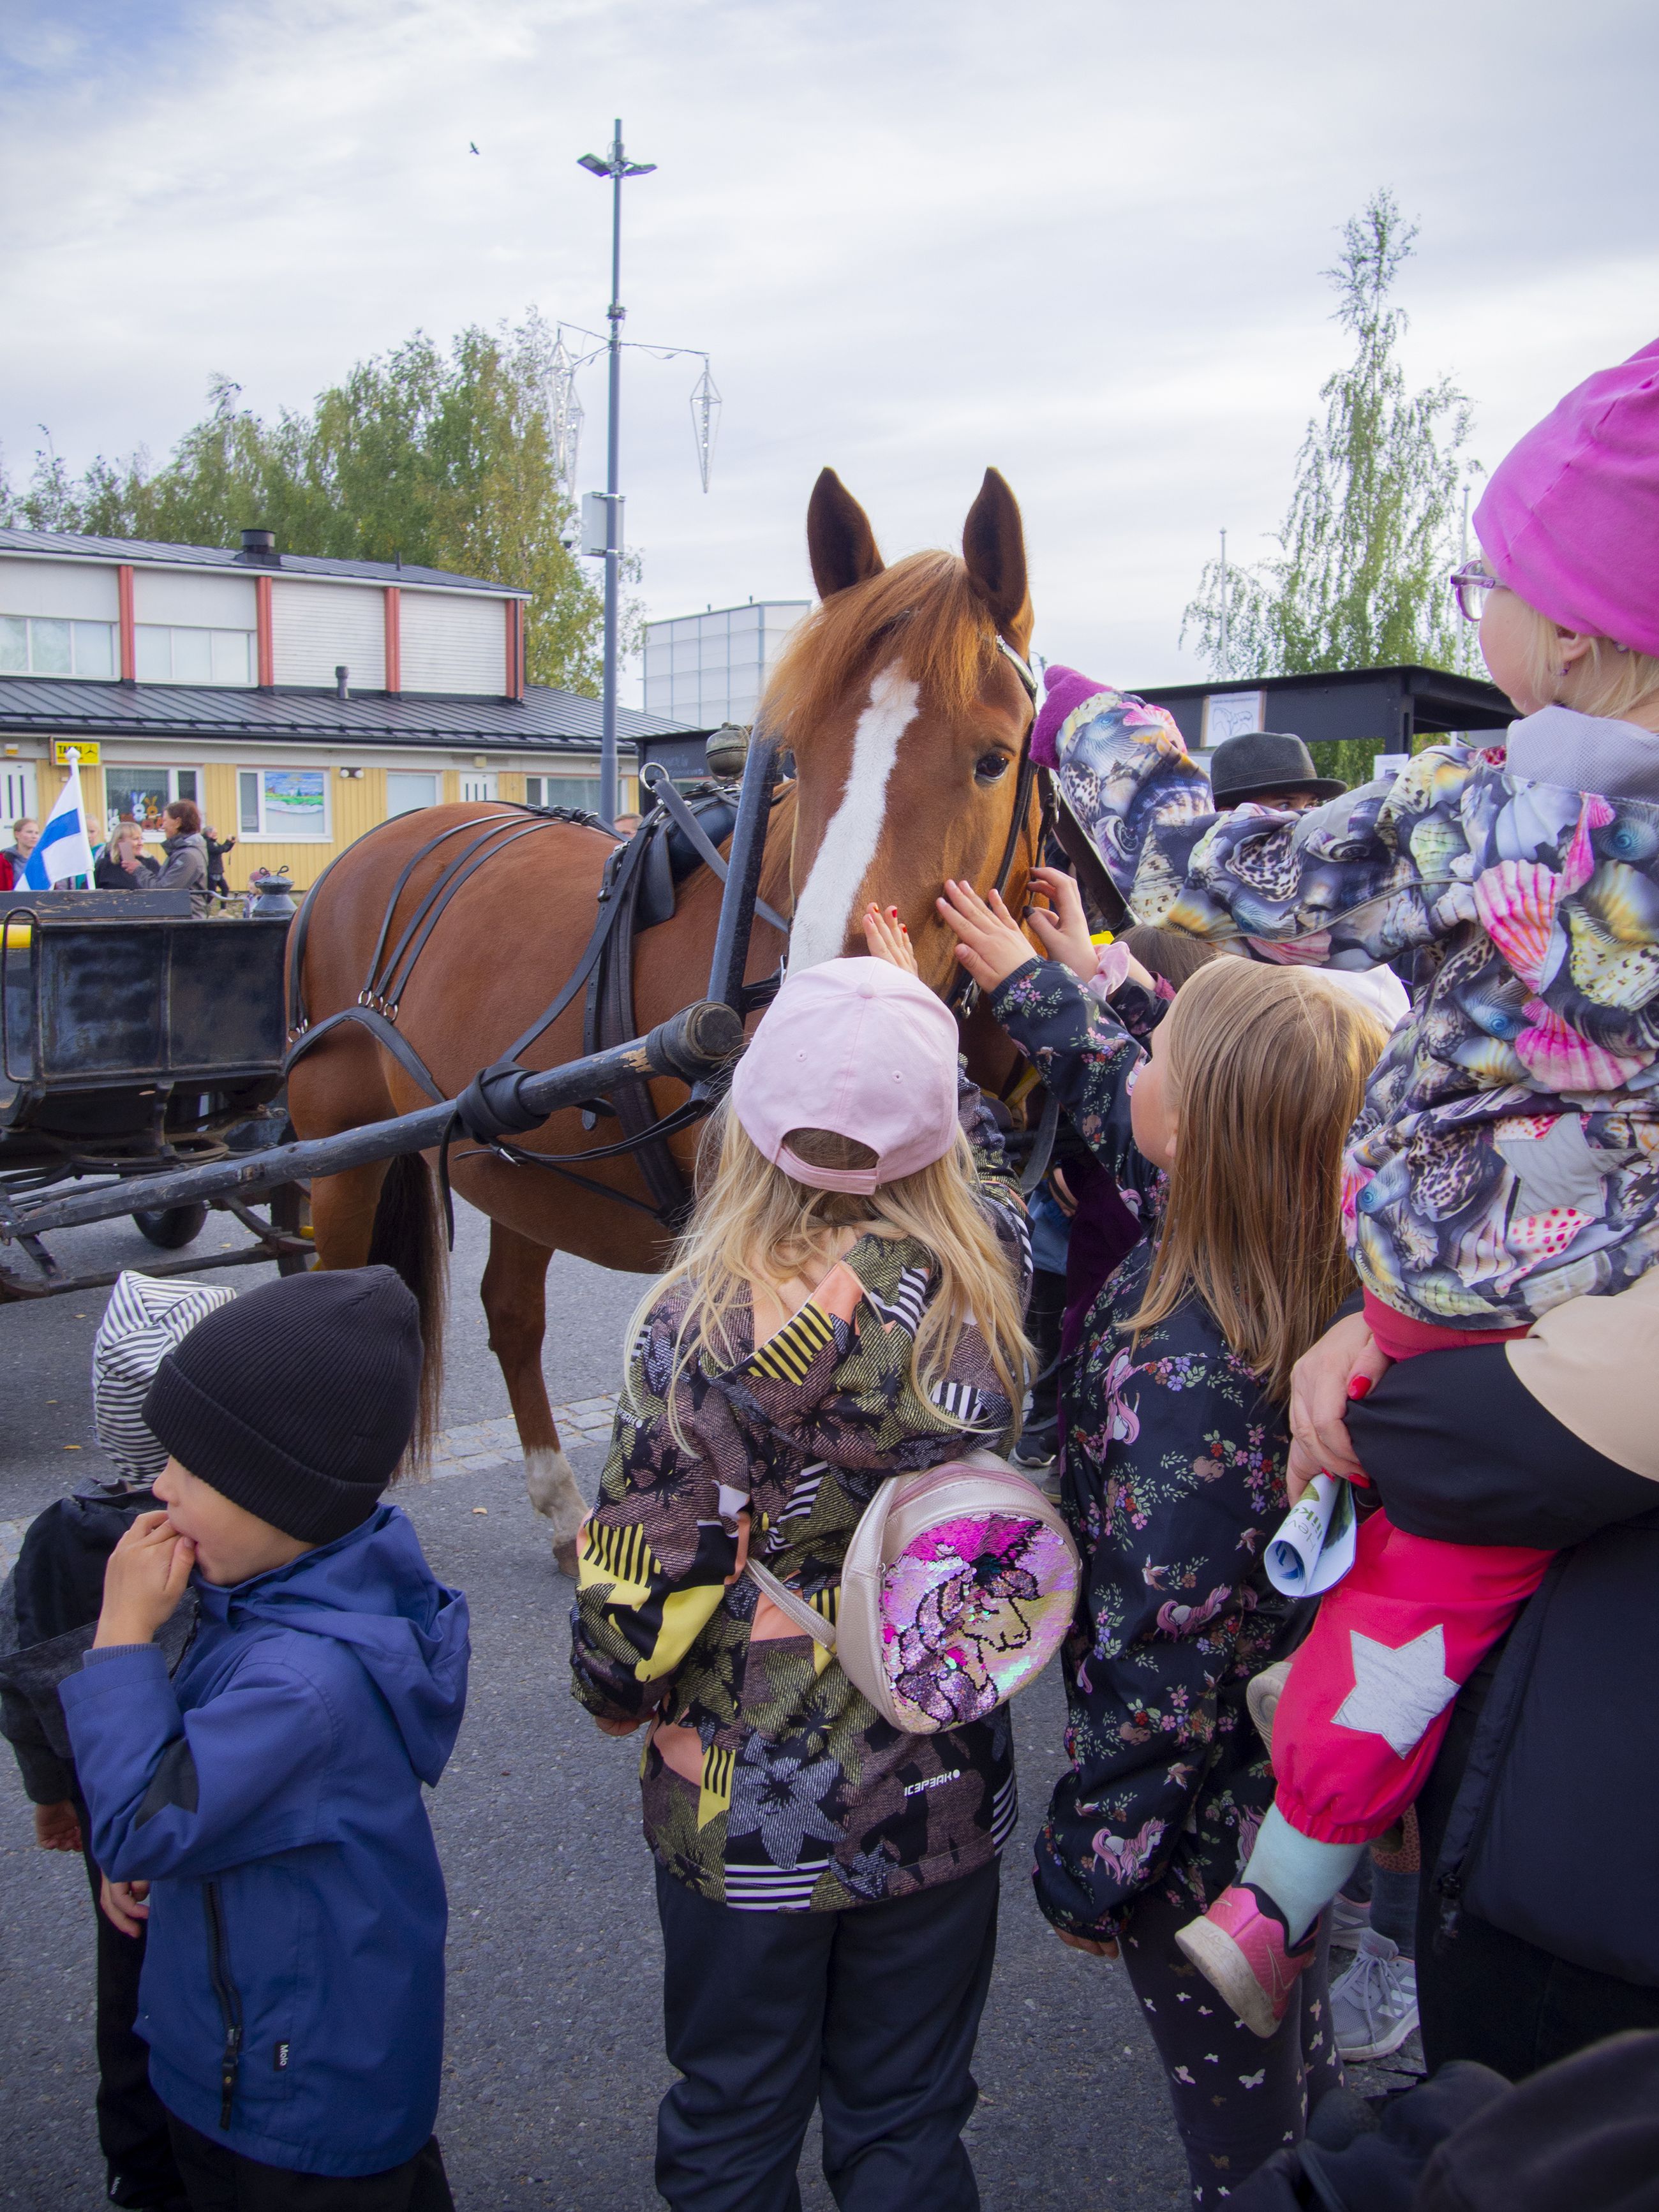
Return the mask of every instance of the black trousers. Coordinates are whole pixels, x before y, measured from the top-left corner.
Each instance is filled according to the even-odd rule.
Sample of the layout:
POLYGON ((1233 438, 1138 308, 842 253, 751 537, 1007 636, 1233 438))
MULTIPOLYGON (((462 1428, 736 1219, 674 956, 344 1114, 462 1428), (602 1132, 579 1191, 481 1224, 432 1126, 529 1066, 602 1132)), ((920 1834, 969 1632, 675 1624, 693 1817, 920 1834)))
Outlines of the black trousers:
POLYGON ((840 1912, 745 1912, 712 1904, 658 1868, 656 1887, 665 1951, 665 2008, 667 2056, 682 2074, 659 2106, 656 2184, 674 2212, 799 2212, 797 2166, 815 2101, 822 2110, 824 2178, 842 2212, 977 2212, 980 2197, 961 2134, 979 2094, 969 2068, 994 1956, 1000 1868, 996 1863, 937 1888, 840 1912))
MULTIPOLYGON (((149 2047, 134 2032, 146 1939, 125 1936, 110 1922, 99 1905, 102 1876, 85 1844, 82 1851, 89 1881, 96 1923, 95 1983, 95 2038, 99 2078, 95 2100, 99 2141, 106 2167, 109 2201, 126 2208, 170 2208, 184 2204, 184 2188, 170 2142, 167 2113, 149 2081, 149 2047)), ((90 1817, 83 1804, 77 1807, 83 1839, 90 1834, 90 1817)))
POLYGON ((168 2119, 175 2154, 186 2186, 191 2212, 455 2212, 437 2138, 434 2136, 413 2158, 392 2169, 364 2176, 331 2177, 276 2167, 234 2153, 169 2112, 168 2119))
MULTIPOLYGON (((1457 1704, 1442 1750, 1417 1804, 1424 1870, 1418 1904, 1417 1984, 1425 2057, 1431 2072, 1452 2058, 1478 2060, 1515 2082, 1610 2035, 1631 2029, 1659 2029, 1659 1991, 1568 1961, 1464 1911, 1450 1939, 1439 1935, 1440 1900, 1431 1878, 1498 1657, 1496 1652, 1484 1662, 1457 1704)), ((1594 1879, 1594 1870, 1582 1868, 1562 1879, 1594 1879)), ((1640 1898, 1630 1900, 1632 1911, 1647 1909, 1640 1898)))
POLYGON ((1316 1960, 1298 1980, 1296 1998, 1272 2038, 1258 2039, 1213 1994, 1175 1944, 1176 1932, 1196 1917, 1190 1899, 1173 1904, 1161 1888, 1144 1893, 1126 1925, 1121 1954, 1164 2067, 1176 2125, 1188 2163, 1194 2207, 1210 2207, 1231 2194, 1281 2146, 1301 2141, 1310 2109, 1344 2080, 1331 2029, 1328 1998, 1328 1935, 1322 1936, 1316 1960))

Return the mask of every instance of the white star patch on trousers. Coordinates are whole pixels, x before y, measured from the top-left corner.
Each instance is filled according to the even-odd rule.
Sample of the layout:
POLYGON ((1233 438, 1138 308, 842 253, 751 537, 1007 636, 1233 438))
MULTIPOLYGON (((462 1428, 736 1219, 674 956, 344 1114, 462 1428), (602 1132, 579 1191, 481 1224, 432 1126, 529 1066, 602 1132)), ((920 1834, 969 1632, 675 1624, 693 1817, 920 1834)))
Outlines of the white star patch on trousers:
POLYGON ((1354 1731, 1381 1735, 1402 1759, 1418 1743, 1431 1723, 1456 1694, 1461 1686, 1444 1674, 1444 1626, 1437 1624, 1399 1648, 1391 1647, 1354 1631, 1349 1632, 1355 1685, 1333 1717, 1334 1724, 1354 1731))

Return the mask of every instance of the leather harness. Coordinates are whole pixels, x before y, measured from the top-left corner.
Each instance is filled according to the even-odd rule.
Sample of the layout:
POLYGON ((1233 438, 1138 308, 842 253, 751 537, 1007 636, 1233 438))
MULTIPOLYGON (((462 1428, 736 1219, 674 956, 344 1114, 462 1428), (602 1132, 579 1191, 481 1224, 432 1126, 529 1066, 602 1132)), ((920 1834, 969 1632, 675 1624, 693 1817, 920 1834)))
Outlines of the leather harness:
MULTIPOLYGON (((631 837, 624 838, 589 811, 493 801, 494 811, 449 826, 420 846, 404 863, 389 896, 362 987, 355 1002, 313 1024, 306 1012, 303 993, 304 958, 316 896, 346 852, 331 861, 306 897, 290 934, 287 991, 292 1016, 283 1075, 331 1033, 349 1024, 366 1030, 434 1103, 447 1096, 397 1024, 401 999, 436 926, 461 886, 499 853, 556 823, 603 830, 617 842, 604 866, 592 931, 575 968, 542 1013, 457 1101, 457 1116, 439 1152, 441 1181, 453 1243, 453 1226, 448 1179, 449 1151, 458 1127, 476 1142, 460 1158, 486 1151, 514 1164, 548 1170, 590 1191, 649 1214, 672 1234, 683 1226, 693 1199, 665 1139, 708 1115, 714 1100, 702 1090, 666 1115, 656 1116, 646 1082, 630 1079, 583 1109, 584 1127, 611 1115, 622 1131, 617 1140, 565 1156, 534 1152, 507 1140, 523 1127, 505 1103, 520 1057, 585 992, 583 1056, 635 1038, 633 974, 635 937, 673 913, 675 886, 701 864, 724 883, 727 870, 717 842, 729 833, 734 812, 732 788, 717 785, 689 804, 659 763, 650 763, 641 776, 655 803, 631 837), (651 1196, 648 1204, 580 1172, 579 1166, 625 1155, 635 1157, 651 1196), (398 901, 421 863, 454 844, 393 944, 390 942, 398 901)), ((1024 734, 1012 821, 994 882, 1001 894, 1012 872, 1039 772, 1031 756, 1032 722, 1024 734)), ((960 971, 945 1001, 960 1021, 972 1010, 979 991, 960 971)), ((781 971, 744 991, 744 1013, 769 1003, 782 981, 781 971)), ((1000 636, 996 647, 1015 669, 1035 708, 1037 684, 1027 663, 1000 636)), ((1053 1142, 1047 1110, 1028 1170, 1035 1188, 1053 1142)), ((1049 779, 1042 774, 1039 853, 1050 820, 1049 779)), ((755 912, 787 936, 789 922, 757 898, 755 912)))

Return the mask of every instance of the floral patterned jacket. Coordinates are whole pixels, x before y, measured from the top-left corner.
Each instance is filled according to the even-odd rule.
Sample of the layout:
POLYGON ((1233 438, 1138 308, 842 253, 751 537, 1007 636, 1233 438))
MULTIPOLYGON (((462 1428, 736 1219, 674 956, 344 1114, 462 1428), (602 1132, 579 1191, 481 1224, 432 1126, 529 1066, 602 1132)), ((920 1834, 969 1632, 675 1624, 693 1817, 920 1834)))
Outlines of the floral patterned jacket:
MULTIPOLYGON (((1057 1928, 1089 1936, 1115 1937, 1139 1894, 1157 1885, 1200 1912, 1234 1878, 1274 1791, 1270 1763, 1243 1707, 1248 1679, 1295 1645, 1310 1610, 1276 1594, 1261 1567, 1266 1540, 1285 1510, 1286 1424, 1200 1302, 1190 1299, 1133 1346, 1127 1322, 1142 1302, 1154 1247, 1144 1241, 1127 1258, 1096 1300, 1067 1386, 1063 1508, 1086 1565, 1075 1631, 1063 1651, 1070 1770, 1058 1781, 1037 1845, 1034 1878, 1039 1907, 1057 1928)), ((990 1001, 996 1019, 1030 1054, 1111 1175, 1156 1207, 1163 1178, 1133 1146, 1127 1099, 1142 1048, 1056 964, 1034 961, 1007 979, 990 1001)))
MULTIPOLYGON (((1513 773, 1502 753, 1449 744, 1418 754, 1398 780, 1376 781, 1297 817, 1250 805, 1217 817, 1204 779, 1165 711, 1104 687, 1067 717, 1055 740, 1061 790, 1137 916, 1214 939, 1243 938, 1260 957, 1359 968, 1428 946, 1431 977, 1374 1073, 1348 1151, 1346 1199, 1353 1257, 1368 1290, 1402 1313, 1431 1322, 1478 1328, 1523 1326, 1576 1294, 1619 1291, 1659 1258, 1659 805, 1556 786, 1513 773)), ((1604 722, 1607 751, 1641 732, 1604 722)), ((1593 724, 1578 768, 1595 756, 1593 724)))
MULTIPOLYGON (((765 1565, 834 1620, 846 1542, 879 1482, 891 1474, 939 1463, 1002 1435, 1012 1414, 978 1333, 965 1330, 933 1401, 917 1395, 910 1372, 914 1337, 938 1279, 927 1252, 914 1242, 868 1236, 855 1244, 781 1333, 725 1362, 699 1343, 674 1376, 685 1293, 671 1291, 652 1309, 633 1350, 598 1504, 584 1531, 573 1621, 574 1694, 600 1718, 654 1717, 641 1766, 647 1838, 665 1869, 711 1900, 748 1910, 837 1910, 904 1894, 968 1874, 999 1853, 1018 1817, 1011 1726, 1004 1706, 983 1720, 928 1735, 901 1733, 885 1722, 820 1647, 739 1572, 741 1530, 765 1565), (685 1443, 669 1423, 670 1395, 685 1443)), ((964 1084, 961 1115, 975 1147, 981 1197, 1013 1265, 1029 1287, 1029 1250, 1018 1185, 978 1091, 964 1084)))

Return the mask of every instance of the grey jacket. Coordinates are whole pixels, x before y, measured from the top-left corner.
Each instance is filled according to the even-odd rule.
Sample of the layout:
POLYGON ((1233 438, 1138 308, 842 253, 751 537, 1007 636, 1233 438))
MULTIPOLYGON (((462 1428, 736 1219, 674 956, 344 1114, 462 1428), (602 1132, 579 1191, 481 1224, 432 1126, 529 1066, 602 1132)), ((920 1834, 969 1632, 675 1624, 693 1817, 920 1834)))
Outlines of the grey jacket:
POLYGON ((163 849, 167 858, 158 872, 143 878, 136 887, 142 891, 187 890, 191 895, 191 913, 198 919, 208 912, 209 900, 207 887, 208 866, 205 840, 198 832, 165 840, 163 849))

